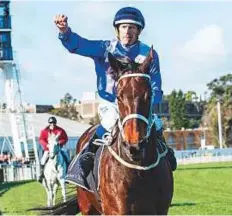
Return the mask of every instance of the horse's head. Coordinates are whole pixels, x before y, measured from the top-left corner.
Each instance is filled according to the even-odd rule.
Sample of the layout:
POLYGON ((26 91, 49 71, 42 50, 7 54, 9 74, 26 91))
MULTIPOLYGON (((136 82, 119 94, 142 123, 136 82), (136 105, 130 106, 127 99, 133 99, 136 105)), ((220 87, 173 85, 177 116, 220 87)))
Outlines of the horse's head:
POLYGON ((152 91, 149 73, 149 69, 153 58, 153 50, 151 46, 150 51, 142 64, 138 64, 132 61, 127 58, 122 59, 116 58, 111 54, 108 56, 112 71, 111 69, 110 73, 116 82, 116 87, 115 87, 120 119, 119 120, 119 128, 122 135, 123 141, 129 149, 139 150, 144 142, 146 142, 150 134, 152 118, 152 91))
POLYGON ((58 133, 57 135, 51 132, 51 134, 49 131, 48 136, 48 140, 49 156, 50 158, 54 158, 55 156, 56 155, 57 155, 60 150, 60 145, 58 143, 58 139, 60 134, 58 133))

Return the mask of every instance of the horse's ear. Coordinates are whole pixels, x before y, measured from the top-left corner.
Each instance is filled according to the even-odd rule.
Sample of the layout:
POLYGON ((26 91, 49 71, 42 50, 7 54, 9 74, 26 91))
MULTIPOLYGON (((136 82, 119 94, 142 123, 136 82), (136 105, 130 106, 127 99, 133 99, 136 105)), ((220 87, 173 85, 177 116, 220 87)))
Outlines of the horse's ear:
POLYGON ((153 45, 152 45, 147 56, 146 57, 144 61, 139 67, 140 72, 145 73, 149 73, 149 70, 148 72, 151 63, 154 57, 153 50, 153 45))
POLYGON ((122 63, 119 61, 109 52, 108 54, 108 58, 110 65, 115 72, 118 73, 120 72, 122 67, 122 63))

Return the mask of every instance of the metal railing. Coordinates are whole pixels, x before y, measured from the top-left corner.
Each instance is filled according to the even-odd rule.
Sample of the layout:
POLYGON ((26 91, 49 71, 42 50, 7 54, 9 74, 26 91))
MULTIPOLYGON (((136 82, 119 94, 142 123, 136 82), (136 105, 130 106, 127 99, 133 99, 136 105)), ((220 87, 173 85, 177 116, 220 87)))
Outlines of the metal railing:
POLYGON ((221 149, 203 150, 187 150, 175 151, 175 154, 177 159, 177 163, 180 164, 192 164, 201 163, 220 162, 225 162, 232 161, 232 148, 224 148, 226 149, 221 149))
POLYGON ((36 166, 34 165, 23 165, 19 167, 16 167, 12 165, 0 165, 0 182, 9 182, 16 181, 31 180, 36 179, 36 166))
MULTIPOLYGON (((232 161, 232 148, 228 148, 224 149, 202 150, 189 150, 175 151, 175 154, 177 159, 177 163, 180 164, 191 164, 202 163, 219 162, 223 162, 232 161)), ((30 164, 26 165, 15 166, 11 165, 0 165, 0 182, 10 182, 15 181, 32 180, 36 180, 37 179, 36 174, 36 164, 30 164)))

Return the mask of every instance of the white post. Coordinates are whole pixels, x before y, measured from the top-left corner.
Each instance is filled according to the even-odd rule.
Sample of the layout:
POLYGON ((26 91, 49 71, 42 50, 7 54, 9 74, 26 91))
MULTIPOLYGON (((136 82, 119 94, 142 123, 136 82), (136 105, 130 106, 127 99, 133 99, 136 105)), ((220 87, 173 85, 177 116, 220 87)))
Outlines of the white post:
POLYGON ((21 145, 19 137, 19 133, 16 120, 16 112, 14 100, 14 84, 13 79, 14 81, 13 73, 13 69, 12 64, 5 64, 3 69, 5 77, 5 91, 7 103, 7 108, 9 112, 9 114, 11 125, 13 141, 13 143, 15 154, 18 157, 22 157, 22 152, 21 145))
POLYGON ((203 139, 201 136, 201 149, 204 149, 206 145, 206 140, 205 136, 206 138, 205 131, 205 126, 204 126, 201 128, 203 132, 203 139))
POLYGON ((35 158, 36 172, 36 176, 37 180, 39 179, 40 171, 40 161, 37 147, 35 135, 34 128, 34 127, 31 123, 32 140, 33 138, 32 142, 33 140, 33 146, 35 158))
POLYGON ((223 147, 222 144, 222 126, 221 117, 221 113, 220 100, 217 101, 217 105, 218 119, 218 127, 219 139, 220 149, 224 148, 223 147))

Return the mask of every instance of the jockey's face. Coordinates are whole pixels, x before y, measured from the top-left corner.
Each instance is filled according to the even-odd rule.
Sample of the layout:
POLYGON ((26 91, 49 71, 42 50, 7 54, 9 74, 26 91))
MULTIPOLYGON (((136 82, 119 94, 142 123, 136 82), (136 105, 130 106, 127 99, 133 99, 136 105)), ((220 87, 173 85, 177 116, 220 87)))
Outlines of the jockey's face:
POLYGON ((49 129, 52 130, 53 130, 56 124, 54 123, 49 123, 49 129))
POLYGON ((138 37, 141 31, 139 27, 137 25, 133 24, 120 24, 118 28, 118 37, 122 44, 126 46, 128 46, 134 44, 138 39, 138 37))

